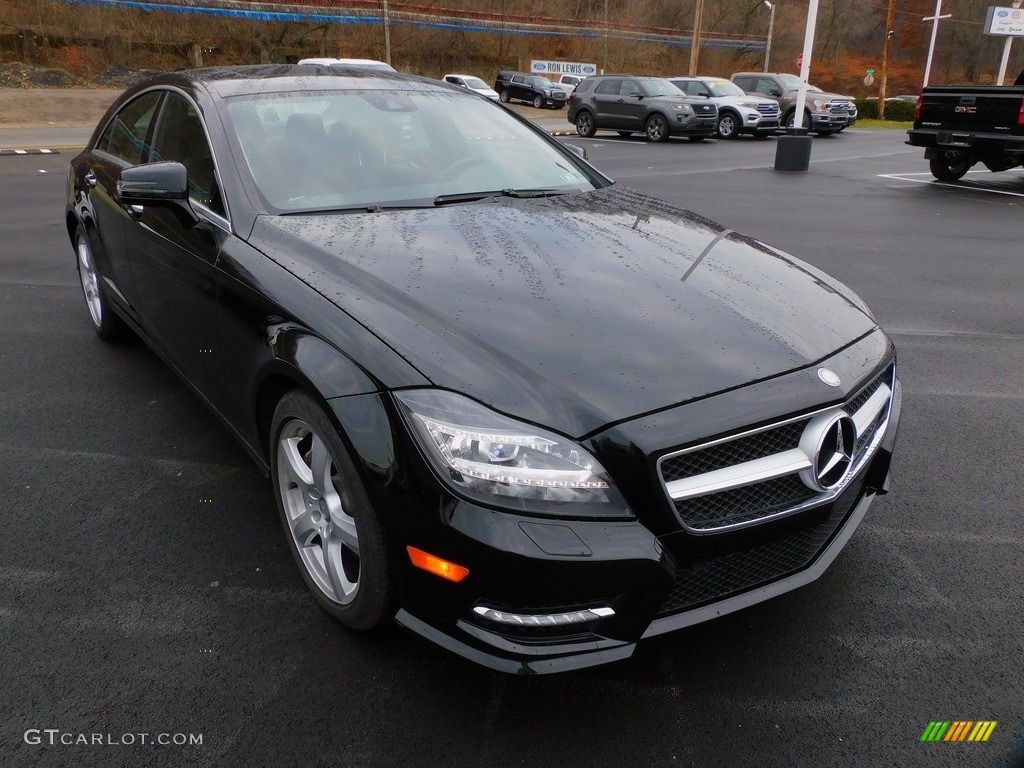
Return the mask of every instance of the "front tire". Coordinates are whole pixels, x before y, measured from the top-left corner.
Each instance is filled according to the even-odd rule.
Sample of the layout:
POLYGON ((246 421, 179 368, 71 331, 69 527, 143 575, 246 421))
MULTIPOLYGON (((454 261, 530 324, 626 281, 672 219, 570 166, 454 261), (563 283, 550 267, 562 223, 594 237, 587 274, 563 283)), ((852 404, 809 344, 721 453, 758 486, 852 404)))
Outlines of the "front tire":
POLYGON ((79 225, 75 234, 75 246, 77 258, 77 267, 83 294, 95 332, 103 340, 112 341, 122 336, 126 327, 123 321, 110 309, 103 289, 101 277, 96 265, 89 240, 83 228, 79 225))
POLYGON ((645 126, 645 131, 648 141, 658 143, 667 141, 669 137, 668 123, 664 116, 657 114, 652 114, 648 119, 645 126))
POLYGON ((375 627, 393 614, 396 597, 391 565, 380 523, 343 441, 323 407, 307 393, 294 389, 283 397, 274 412, 271 428, 270 463, 275 495, 287 542, 307 586, 320 607, 341 624, 361 631, 375 627))
POLYGON ((957 181, 965 175, 972 165, 969 160, 961 156, 952 158, 947 157, 933 158, 929 160, 930 171, 935 178, 942 181, 957 181))
POLYGON ((725 112, 720 115, 716 129, 717 133, 720 138, 729 140, 737 138, 739 132, 739 128, 737 118, 735 114, 731 112, 725 112))
POLYGON ((581 110, 576 116, 575 124, 578 135, 585 138, 593 137, 596 132, 596 127, 593 116, 588 110, 581 110))
POLYGON ((543 109, 543 100, 541 96, 535 96, 532 103, 534 108, 539 109, 543 109))

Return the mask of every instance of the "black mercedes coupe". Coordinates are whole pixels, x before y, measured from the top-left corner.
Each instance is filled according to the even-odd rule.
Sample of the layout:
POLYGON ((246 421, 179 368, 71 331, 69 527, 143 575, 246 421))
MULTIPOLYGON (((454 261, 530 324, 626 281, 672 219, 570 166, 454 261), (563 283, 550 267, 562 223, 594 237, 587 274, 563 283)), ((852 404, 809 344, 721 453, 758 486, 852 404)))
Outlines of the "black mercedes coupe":
POLYGON ((306 65, 204 69, 162 75, 129 89, 113 104, 69 169, 66 219, 89 315, 103 340, 132 331, 146 341, 228 427, 271 481, 288 543, 310 592, 324 610, 348 628, 368 629, 390 621, 494 670, 528 674, 566 670, 628 657, 641 639, 729 613, 811 582, 833 562, 877 495, 885 493, 902 400, 894 347, 856 294, 809 264, 681 209, 613 183, 582 158, 506 108, 453 86, 403 74, 306 65))

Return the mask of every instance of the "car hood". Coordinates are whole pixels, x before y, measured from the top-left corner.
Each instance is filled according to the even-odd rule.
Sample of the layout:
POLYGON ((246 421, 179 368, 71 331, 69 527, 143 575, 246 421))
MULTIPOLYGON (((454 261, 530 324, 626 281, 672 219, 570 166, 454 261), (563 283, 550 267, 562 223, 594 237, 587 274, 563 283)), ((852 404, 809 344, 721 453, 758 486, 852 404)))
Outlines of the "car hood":
MULTIPOLYGON (((819 361, 874 329, 875 322, 859 299, 842 285, 797 259, 642 193, 616 185, 600 190, 532 200, 499 199, 437 208, 352 214, 260 216, 250 237, 251 243, 372 331, 437 386, 461 391, 500 411, 579 437, 612 423, 783 374, 819 361)), ((359 361, 373 373, 372 361, 359 361)))
MULTIPOLYGON (((854 97, 829 92, 808 90, 806 96, 807 100, 831 100, 835 99, 842 100, 847 100, 851 102, 855 101, 854 97)), ((798 93, 798 91, 793 91, 790 93, 798 93)))

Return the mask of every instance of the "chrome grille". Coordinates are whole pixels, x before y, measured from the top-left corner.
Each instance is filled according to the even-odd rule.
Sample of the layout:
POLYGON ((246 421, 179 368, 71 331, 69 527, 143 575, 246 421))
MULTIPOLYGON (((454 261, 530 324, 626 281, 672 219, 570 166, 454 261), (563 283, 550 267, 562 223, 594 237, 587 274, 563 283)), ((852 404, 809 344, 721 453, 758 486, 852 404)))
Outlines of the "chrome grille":
POLYGON ((682 526, 691 533, 710 534, 747 526, 792 514, 836 498, 876 451, 887 425, 895 382, 895 368, 893 364, 860 389, 843 404, 754 431, 729 437, 662 457, 657 464, 664 488, 682 526), (821 447, 819 425, 831 421, 853 421, 852 448, 848 471, 831 486, 814 477, 816 453, 821 447))
POLYGON ((777 116, 780 114, 780 110, 777 104, 762 103, 757 105, 757 111, 766 116, 777 116))
POLYGON ((701 114, 705 114, 714 113, 716 109, 715 105, 711 104, 695 104, 691 106, 693 106, 695 113, 701 114))

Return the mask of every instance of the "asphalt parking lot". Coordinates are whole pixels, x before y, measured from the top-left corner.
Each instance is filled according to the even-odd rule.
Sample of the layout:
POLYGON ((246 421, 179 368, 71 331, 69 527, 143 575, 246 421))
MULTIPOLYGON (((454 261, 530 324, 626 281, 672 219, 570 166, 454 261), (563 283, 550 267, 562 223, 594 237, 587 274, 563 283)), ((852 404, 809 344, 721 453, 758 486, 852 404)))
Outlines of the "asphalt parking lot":
POLYGON ((449 766, 790 766, 795 765, 1024 766, 1024 482, 1020 469, 1024 453, 1024 256, 1018 243, 1024 199, 1024 172, 973 173, 956 186, 931 182, 920 151, 903 145, 900 132, 853 130, 815 142, 807 174, 773 172, 775 140, 652 144, 608 135, 565 140, 585 147, 592 162, 621 183, 650 192, 802 257, 849 284, 867 301, 897 344, 905 398, 891 494, 877 501, 839 559, 819 581, 789 595, 716 621, 642 643, 630 661, 564 675, 521 680, 482 670, 393 629, 355 635, 329 622, 308 597, 282 536, 269 485, 219 423, 142 343, 103 344, 91 331, 62 217, 67 154, 0 157, 0 317, 8 333, 0 353, 3 536, 0 541, 0 763, 13 766, 264 765, 413 766, 439 762, 449 766), (921 743, 920 736, 932 720, 998 721, 986 743, 921 743))

